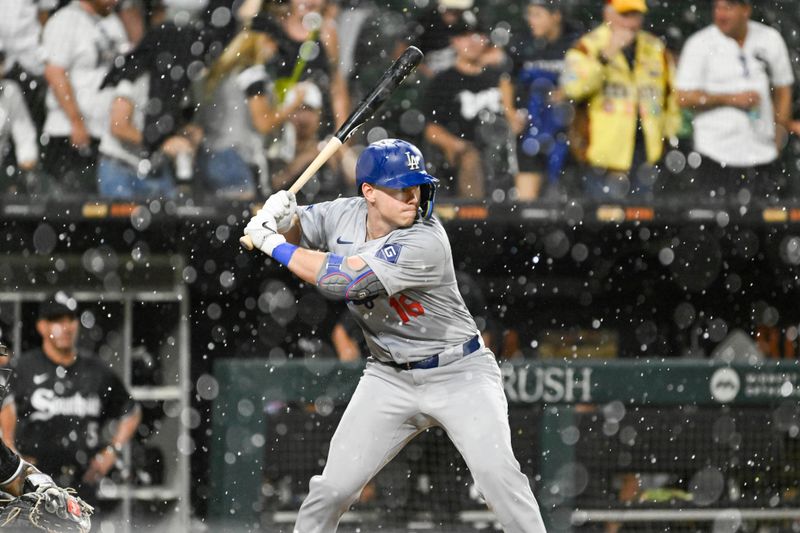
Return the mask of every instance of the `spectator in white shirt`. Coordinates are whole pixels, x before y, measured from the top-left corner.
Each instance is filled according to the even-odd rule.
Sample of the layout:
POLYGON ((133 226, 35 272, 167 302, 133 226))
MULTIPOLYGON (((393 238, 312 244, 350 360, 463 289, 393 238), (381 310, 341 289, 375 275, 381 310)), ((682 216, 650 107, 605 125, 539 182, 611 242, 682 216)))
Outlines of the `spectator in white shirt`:
POLYGON ((713 24, 692 35, 686 43, 681 53, 676 82, 681 106, 693 112, 694 148, 703 158, 694 185, 712 197, 723 198, 727 195, 737 195, 739 201, 747 201, 752 194, 774 199, 781 192, 780 171, 777 159, 785 141, 791 113, 793 74, 786 44, 777 30, 750 19, 752 8, 750 0, 713 0, 713 24))
MULTIPOLYGON (((8 79, 0 79, 0 160, 4 174, 2 181, 8 182, 34 170, 37 164, 39 151, 36 129, 30 115, 21 90, 16 81, 8 79), (14 152, 16 167, 5 164, 10 153, 12 144, 9 140, 13 140, 14 152)), ((4 65, 4 54, 0 48, 0 71, 4 65)))
POLYGON ((42 76, 44 71, 43 54, 40 43, 42 30, 39 18, 40 12, 55 7, 52 1, 44 0, 2 0, 3 15, 0 19, 0 45, 5 52, 5 72, 11 71, 17 67, 31 75, 42 76))
POLYGON ((56 179, 63 193, 89 193, 95 190, 95 166, 99 141, 107 125, 112 95, 109 90, 101 90, 100 85, 117 55, 125 51, 128 41, 123 25, 113 11, 117 0, 75 0, 70 4, 54 13, 45 26, 43 34, 43 47, 45 54, 45 77, 49 86, 47 98, 47 116, 43 130, 45 135, 43 167, 46 172, 56 179))
POLYGON ((196 149, 188 136, 176 135, 166 140, 159 151, 151 155, 144 149, 143 132, 145 121, 145 109, 148 102, 150 74, 146 72, 134 81, 122 79, 113 91, 114 100, 111 105, 109 126, 102 136, 99 148, 99 162, 97 171, 98 191, 101 197, 125 200, 171 198, 176 195, 174 163, 179 157, 193 161, 196 149))
POLYGON ((50 11, 58 7, 58 0, 2 0, 2 16, 0 16, 0 47, 5 53, 5 62, 2 74, 5 78, 15 80, 21 88, 29 111, 38 131, 40 131, 45 118, 45 99, 47 85, 43 77, 44 71, 44 53, 41 45, 42 21, 50 11))

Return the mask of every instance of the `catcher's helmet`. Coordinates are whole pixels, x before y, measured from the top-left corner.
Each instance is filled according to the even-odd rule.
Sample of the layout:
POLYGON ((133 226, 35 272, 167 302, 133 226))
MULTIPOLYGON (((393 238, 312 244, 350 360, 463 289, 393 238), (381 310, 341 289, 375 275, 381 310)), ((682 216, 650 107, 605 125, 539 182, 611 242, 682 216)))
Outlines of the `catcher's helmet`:
POLYGON ((432 214, 434 205, 436 186, 439 180, 426 172, 424 159, 419 149, 411 143, 397 139, 386 139, 370 144, 360 155, 356 165, 356 181, 359 194, 362 194, 362 184, 366 183, 394 189, 402 189, 407 187, 420 186, 420 209, 422 218, 428 218, 432 214))

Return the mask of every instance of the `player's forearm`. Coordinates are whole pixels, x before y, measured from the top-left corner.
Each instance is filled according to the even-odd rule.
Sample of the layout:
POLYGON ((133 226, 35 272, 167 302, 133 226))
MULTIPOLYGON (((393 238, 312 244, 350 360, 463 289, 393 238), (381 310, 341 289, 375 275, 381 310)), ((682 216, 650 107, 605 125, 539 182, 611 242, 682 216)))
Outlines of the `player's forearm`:
POLYGON ((21 476, 23 465, 23 460, 0 439, 0 488, 6 492, 16 495, 21 493, 16 491, 21 489, 23 476, 21 476))
POLYGON ((342 125, 349 114, 350 102, 347 86, 347 82, 338 70, 334 75, 331 85, 332 105, 335 116, 334 121, 336 124, 337 128, 342 125))
POLYGON ((79 122, 83 120, 75 98, 73 89, 67 75, 66 70, 60 67, 48 64, 45 68, 44 75, 57 101, 71 123, 79 122))
POLYGON ((17 452, 15 444, 15 438, 17 415, 15 404, 13 402, 9 402, 0 409, 0 430, 2 430, 3 438, 3 443, 9 447, 12 451, 17 452))
POLYGON ((291 272, 306 282, 316 286, 318 275, 323 266, 326 262, 328 253, 302 248, 298 248, 292 256, 288 266, 291 272))
POLYGON ((112 104, 110 123, 110 131, 113 136, 123 142, 137 146, 141 145, 143 141, 143 137, 142 133, 133 123, 134 104, 128 100, 123 98, 117 98, 112 104))
POLYGON ((125 416, 120 420, 116 430, 109 444, 115 448, 119 448, 123 446, 132 438, 138 427, 142 419, 141 410, 137 405, 133 412, 125 416))
POLYGON ((54 486, 55 484, 50 476, 42 472, 35 466, 17 456, 18 466, 13 478, 4 483, 0 482, 0 488, 5 492, 14 496, 19 496, 31 490, 32 486, 26 486, 26 481, 32 481, 36 478, 35 485, 44 484, 50 486, 54 486))
POLYGON ((430 123, 426 126, 424 134, 427 141, 435 145, 448 154, 452 154, 456 155, 462 150, 465 145, 465 141, 448 132, 443 126, 435 123, 430 123))
POLYGON ((513 85, 508 76, 503 76, 500 81, 499 84, 500 93, 505 115, 511 124, 516 107, 515 102, 515 93, 513 85))
POLYGON ((792 86, 774 87, 772 96, 773 102, 775 126, 775 142, 778 149, 781 150, 785 144, 790 126, 792 111, 792 86))
POLYGON ((702 111, 719 107, 731 105, 729 94, 717 94, 699 90, 692 90, 690 91, 680 90, 677 92, 678 102, 681 108, 698 111, 702 111))
POLYGON ((248 98, 248 105, 252 122, 256 130, 262 135, 268 133, 277 127, 285 123, 291 113, 295 111, 299 107, 299 103, 278 109, 273 108, 265 95, 260 94, 248 98))
POLYGON ((788 128, 789 122, 791 121, 792 111, 792 86, 784 86, 782 87, 775 87, 772 94, 775 119, 776 124, 788 128))
POLYGON ((260 11, 263 0, 244 0, 236 12, 236 18, 244 24, 249 23, 253 18, 260 11))

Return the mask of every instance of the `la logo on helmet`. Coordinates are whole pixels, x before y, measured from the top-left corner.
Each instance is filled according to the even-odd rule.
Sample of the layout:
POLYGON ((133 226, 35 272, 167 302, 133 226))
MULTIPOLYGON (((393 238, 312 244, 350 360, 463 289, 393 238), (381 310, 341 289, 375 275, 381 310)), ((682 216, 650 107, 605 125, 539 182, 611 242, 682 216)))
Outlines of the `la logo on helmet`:
POLYGON ((420 170, 420 156, 415 155, 410 152, 406 152, 407 159, 407 163, 409 170, 420 170))

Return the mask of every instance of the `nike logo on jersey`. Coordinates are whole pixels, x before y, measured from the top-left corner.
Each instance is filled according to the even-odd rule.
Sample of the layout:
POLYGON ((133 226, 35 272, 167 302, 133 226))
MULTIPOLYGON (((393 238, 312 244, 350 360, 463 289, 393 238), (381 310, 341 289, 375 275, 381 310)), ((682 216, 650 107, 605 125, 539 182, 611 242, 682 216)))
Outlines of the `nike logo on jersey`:
POLYGON ((46 372, 42 374, 34 375, 32 379, 35 385, 39 385, 43 383, 48 380, 49 376, 46 372))
POLYGON ((343 241, 341 236, 338 236, 336 242, 339 244, 343 244, 341 245, 348 244, 353 244, 353 241, 348 241, 344 240, 343 241))

